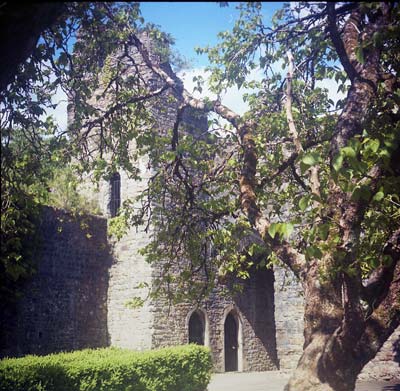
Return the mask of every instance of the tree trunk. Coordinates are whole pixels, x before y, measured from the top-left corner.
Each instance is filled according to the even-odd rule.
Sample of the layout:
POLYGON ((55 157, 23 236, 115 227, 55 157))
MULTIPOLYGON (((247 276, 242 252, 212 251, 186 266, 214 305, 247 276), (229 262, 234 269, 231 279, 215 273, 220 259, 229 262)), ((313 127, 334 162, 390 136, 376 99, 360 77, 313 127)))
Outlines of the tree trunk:
MULTIPOLYGON (((294 372, 288 382, 285 391, 349 391, 354 390, 357 377, 363 368, 376 354, 400 323, 400 277, 399 248, 390 249, 393 258, 394 266, 388 268, 393 274, 384 298, 371 314, 366 314, 365 318, 356 322, 348 315, 344 309, 345 294, 343 288, 346 276, 340 276, 323 283, 318 273, 320 269, 316 262, 309 267, 303 284, 306 304, 304 317, 305 321, 304 330, 305 341, 303 353, 294 372)), ((388 244, 392 242, 398 246, 399 237, 396 230, 388 244)))
POLYGON ((348 360, 342 355, 335 355, 334 359, 338 363, 337 370, 333 373, 322 364, 322 359, 326 352, 325 348, 331 336, 322 334, 316 334, 312 336, 312 341, 303 352, 302 356, 295 371, 292 375, 284 391, 347 391, 354 390, 355 384, 359 372, 349 370, 345 365, 348 360))
POLYGON ((332 338, 338 338, 332 335, 321 333, 316 333, 311 336, 311 342, 304 350, 297 367, 290 379, 284 391, 349 391, 354 390, 357 377, 363 366, 357 358, 350 356, 346 349, 342 350, 331 350, 329 347, 332 338), (329 355, 329 362, 335 363, 334 368, 325 365, 325 358, 329 355))
MULTIPOLYGON (((343 376, 340 366, 336 367, 337 375, 334 379, 331 379, 325 368, 324 360, 327 353, 327 349, 335 332, 340 326, 343 317, 341 283, 340 276, 322 281, 320 277, 321 267, 321 263, 329 265, 329 257, 325 257, 321 262, 316 261, 312 262, 308 268, 303 284, 305 297, 304 330, 305 343, 303 353, 300 359, 297 367, 284 391, 328 391, 332 390, 339 391, 344 390, 348 391, 353 389, 357 375, 353 376, 343 376)), ((332 352, 328 355, 334 359, 334 363, 339 363, 344 362, 343 357, 332 357, 332 352)))

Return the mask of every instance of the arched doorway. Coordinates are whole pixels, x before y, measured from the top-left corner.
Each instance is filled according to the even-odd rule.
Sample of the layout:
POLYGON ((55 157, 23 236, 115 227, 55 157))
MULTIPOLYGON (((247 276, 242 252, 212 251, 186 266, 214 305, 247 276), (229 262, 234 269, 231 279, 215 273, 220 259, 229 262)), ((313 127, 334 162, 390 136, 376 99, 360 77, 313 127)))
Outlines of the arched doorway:
POLYGON ((224 334, 225 368, 225 372, 232 371, 238 371, 238 350, 239 346, 238 339, 238 323, 234 315, 230 312, 227 316, 225 320, 224 327, 224 334))
POLYGON ((205 322, 204 315, 199 311, 194 311, 191 315, 189 321, 188 328, 189 334, 189 343, 194 343, 200 345, 205 345, 205 322))

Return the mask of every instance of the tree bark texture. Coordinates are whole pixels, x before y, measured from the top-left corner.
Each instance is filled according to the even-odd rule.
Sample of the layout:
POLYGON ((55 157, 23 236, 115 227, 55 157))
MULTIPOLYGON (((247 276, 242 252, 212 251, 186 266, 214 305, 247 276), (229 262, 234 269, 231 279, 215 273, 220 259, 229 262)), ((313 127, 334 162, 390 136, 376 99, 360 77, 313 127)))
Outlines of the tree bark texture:
POLYGON ((350 391, 354 389, 358 374, 367 363, 374 358, 378 351, 400 323, 400 244, 399 237, 397 233, 397 252, 392 282, 385 298, 376 310, 357 324, 347 323, 340 302, 340 293, 332 287, 320 285, 318 277, 315 273, 316 269, 310 268, 305 287, 306 306, 305 311, 305 341, 303 353, 296 369, 284 391, 350 391), (343 331, 346 326, 349 338, 343 339, 343 331))

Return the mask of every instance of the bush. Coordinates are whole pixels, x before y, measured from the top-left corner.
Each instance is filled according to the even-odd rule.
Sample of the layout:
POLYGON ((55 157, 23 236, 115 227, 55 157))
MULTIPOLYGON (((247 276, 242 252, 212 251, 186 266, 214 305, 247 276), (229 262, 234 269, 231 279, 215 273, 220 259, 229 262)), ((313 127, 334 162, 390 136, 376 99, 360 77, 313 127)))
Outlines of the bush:
POLYGON ((136 352, 124 349, 108 348, 92 350, 90 349, 68 353, 62 353, 45 356, 28 356, 20 358, 3 359, 0 363, 0 391, 167 391, 201 391, 205 390, 210 379, 212 363, 209 350, 202 346, 190 345, 143 352, 136 352))

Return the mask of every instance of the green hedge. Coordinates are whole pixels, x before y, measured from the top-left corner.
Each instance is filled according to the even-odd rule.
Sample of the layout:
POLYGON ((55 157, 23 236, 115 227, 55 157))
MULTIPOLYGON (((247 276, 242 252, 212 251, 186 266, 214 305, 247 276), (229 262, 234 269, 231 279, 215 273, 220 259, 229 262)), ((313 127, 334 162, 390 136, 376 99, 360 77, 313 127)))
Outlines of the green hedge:
POLYGON ((172 391, 201 391, 205 390, 210 379, 212 365, 210 351, 203 346, 193 345, 188 345, 143 352, 136 352, 128 350, 113 348, 77 351, 69 353, 62 353, 45 356, 28 356, 21 358, 4 359, 0 361, 0 391, 7 391, 172 391))

